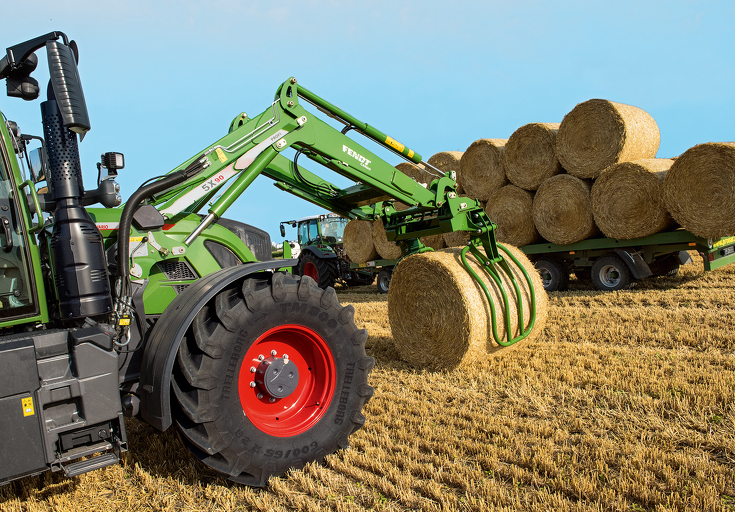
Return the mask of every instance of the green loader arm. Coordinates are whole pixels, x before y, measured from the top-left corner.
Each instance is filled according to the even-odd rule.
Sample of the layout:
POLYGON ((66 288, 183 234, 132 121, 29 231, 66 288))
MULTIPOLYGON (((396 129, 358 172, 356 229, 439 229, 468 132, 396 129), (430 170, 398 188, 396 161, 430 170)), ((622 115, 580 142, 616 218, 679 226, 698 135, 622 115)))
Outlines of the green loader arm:
MULTIPOLYGON (((494 235, 495 226, 486 215, 479 201, 459 196, 456 191, 455 172, 444 173, 422 162, 421 155, 377 129, 357 119, 298 84, 294 77, 280 85, 270 107, 253 119, 242 113, 233 120, 228 134, 173 171, 181 170, 198 161, 206 168, 195 177, 153 199, 153 204, 168 218, 181 213, 197 212, 207 207, 208 214, 186 239, 184 244, 189 245, 213 222, 222 216, 258 175, 263 174, 273 180, 278 188, 344 217, 371 220, 382 217, 388 239, 399 243, 405 255, 428 250, 418 241, 419 237, 463 230, 470 234, 470 242, 463 252, 463 263, 491 302, 489 292, 478 275, 472 270, 466 260, 466 252, 472 252, 492 280, 500 284, 500 272, 507 274, 513 283, 516 298, 520 297, 520 290, 502 254, 512 257, 506 250, 500 251, 494 235), (421 163, 438 177, 429 184, 419 184, 349 136, 352 130, 414 164, 421 163), (302 155, 323 167, 354 181, 355 185, 342 189, 302 167, 297 161, 302 155), (301 106, 300 100, 310 103, 321 112, 345 125, 341 132, 301 106), (292 161, 281 154, 290 147, 297 151, 292 161), (396 211, 393 201, 409 204, 408 210, 396 211), (381 201, 387 195, 392 199, 381 201)), ((535 303, 531 301, 531 322, 518 337, 512 338, 509 315, 505 315, 508 335, 504 341, 495 336, 500 345, 509 345, 526 337, 533 328, 535 303)), ((520 326, 523 316, 521 301, 516 299, 520 326)), ((509 311, 509 299, 504 296, 504 310, 509 311)), ((532 293, 533 288, 529 276, 525 275, 532 293)))

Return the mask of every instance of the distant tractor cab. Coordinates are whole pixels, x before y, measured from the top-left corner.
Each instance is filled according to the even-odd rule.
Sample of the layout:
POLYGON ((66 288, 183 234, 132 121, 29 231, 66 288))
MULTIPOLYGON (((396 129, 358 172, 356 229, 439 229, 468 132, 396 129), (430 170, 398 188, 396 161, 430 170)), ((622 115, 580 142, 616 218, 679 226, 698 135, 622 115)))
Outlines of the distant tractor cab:
POLYGON ((350 262, 343 245, 343 236, 345 227, 349 220, 336 214, 331 213, 305 217, 301 219, 281 222, 280 227, 281 235, 286 237, 285 224, 297 229, 297 242, 284 242, 284 249, 288 244, 291 248, 291 256, 299 260, 297 270, 300 275, 311 277, 317 283, 319 287, 324 289, 340 281, 349 286, 363 285, 370 284, 374 278, 370 271, 360 271, 350 268, 350 262))

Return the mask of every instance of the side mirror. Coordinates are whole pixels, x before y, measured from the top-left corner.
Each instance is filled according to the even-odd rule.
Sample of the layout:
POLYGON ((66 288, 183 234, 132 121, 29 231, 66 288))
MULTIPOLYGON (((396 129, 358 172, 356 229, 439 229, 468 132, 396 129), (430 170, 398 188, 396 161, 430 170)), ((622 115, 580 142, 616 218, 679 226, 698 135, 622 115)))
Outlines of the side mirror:
POLYGON ((283 224, 280 224, 280 231, 281 237, 285 237, 285 228, 283 224))
POLYGON ((30 171, 34 183, 37 183, 46 179, 46 172, 48 168, 48 157, 45 148, 40 147, 30 151, 29 155, 30 161, 30 171))

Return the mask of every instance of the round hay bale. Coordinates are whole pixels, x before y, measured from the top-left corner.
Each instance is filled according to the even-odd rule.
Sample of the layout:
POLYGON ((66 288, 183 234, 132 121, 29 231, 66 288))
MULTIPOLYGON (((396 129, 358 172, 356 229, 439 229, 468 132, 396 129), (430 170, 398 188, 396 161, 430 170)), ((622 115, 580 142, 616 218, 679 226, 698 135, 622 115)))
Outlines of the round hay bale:
POLYGON ((372 234, 373 228, 373 223, 369 221, 356 219, 348 222, 344 230, 343 236, 344 248, 351 261, 355 263, 363 263, 377 258, 378 254, 373 243, 373 238, 372 234))
POLYGON ((510 184, 499 189, 488 201, 484 211, 488 216, 498 227, 495 233, 498 242, 521 246, 533 243, 538 240, 539 234, 534 224, 533 217, 533 194, 517 186, 510 184))
POLYGON ((520 127, 509 138, 503 155, 506 175, 511 183, 523 189, 534 191, 547 179, 564 171, 557 158, 555 148, 557 135, 560 125, 559 123, 531 123, 520 127))
POLYGON ((395 168, 413 179, 418 183, 429 185, 433 178, 433 176, 426 171, 423 164, 413 164, 406 162, 401 162, 395 166, 395 168))
POLYGON ((610 166, 602 172, 593 185, 591 191, 591 203, 595 222, 605 236, 618 239, 631 239, 655 234, 671 225, 671 218, 663 203, 663 180, 674 161, 669 159, 644 159, 631 162, 624 162, 610 166))
POLYGON ((660 141, 660 132, 654 119, 642 109, 632 106, 600 99, 592 99, 578 105, 564 117, 558 131, 556 143, 557 156, 562 166, 569 174, 581 178, 596 178, 602 170, 616 163, 656 157, 660 141))
POLYGON ((470 236, 469 232, 463 231, 458 231, 456 232, 443 233, 443 237, 446 247, 462 247, 466 246, 468 241, 470 240, 470 236))
POLYGON ((533 205, 533 219, 537 230, 542 237, 555 244, 568 244, 578 242, 599 233, 593 218, 590 196, 590 186, 587 182, 567 174, 559 174, 545 181, 539 188, 534 198, 533 205))
MULTIPOLYGON (((388 300, 388 311, 394 344, 402 359, 419 368, 451 369, 464 364, 482 360, 507 350, 495 343, 490 318, 490 307, 482 289, 461 264, 461 248, 450 248, 442 251, 417 254, 405 258, 393 272, 388 300)), ((543 330, 548 310, 548 300, 539 275, 524 254, 517 248, 506 246, 525 268, 533 283, 537 314, 534 328, 526 339, 530 341, 537 338, 543 330)), ((467 257, 473 268, 483 279, 491 294, 496 312, 498 335, 505 341, 505 318, 502 298, 496 283, 482 271, 472 255, 467 257)), ((525 326, 529 320, 529 288, 518 267, 506 257, 521 291, 525 326)), ((512 284, 506 274, 500 271, 501 279, 510 300, 511 331, 515 337, 518 332, 518 316, 512 284)))
POLYGON ((507 139, 481 139, 472 143, 462 156, 460 164, 459 182, 464 193, 470 197, 486 201, 494 193, 508 182, 503 161, 503 156, 507 139))
POLYGON ((457 193, 460 194, 464 192, 459 176, 461 175, 460 164, 463 154, 462 152, 456 151, 443 151, 435 154, 428 159, 427 163, 432 166, 443 172, 455 171, 457 176, 456 178, 457 184, 457 193))
POLYGON ((442 249, 446 247, 446 245, 444 241, 443 234, 436 235, 431 235, 418 238, 422 244, 435 250, 436 251, 442 249))
POLYGON ((400 247, 393 241, 388 241, 382 220, 379 218, 373 222, 372 231, 372 240, 375 248, 380 257, 384 259, 397 259, 401 257, 402 251, 400 247))
POLYGON ((716 238, 735 235, 735 158, 735 141, 721 143, 705 143, 692 147, 675 160, 664 179, 664 202, 666 207, 676 221, 687 230, 702 238, 716 238))

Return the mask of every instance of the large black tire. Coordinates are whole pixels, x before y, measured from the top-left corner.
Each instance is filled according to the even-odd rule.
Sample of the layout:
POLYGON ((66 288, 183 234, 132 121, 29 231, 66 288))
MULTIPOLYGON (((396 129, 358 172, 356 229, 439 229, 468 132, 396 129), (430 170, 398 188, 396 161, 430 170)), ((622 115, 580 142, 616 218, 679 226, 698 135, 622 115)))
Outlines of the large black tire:
POLYGON ((544 288, 547 292, 566 290, 568 286, 569 274, 564 265, 558 260, 551 258, 539 258, 533 264, 541 277, 544 288))
POLYGON ((385 270, 381 270, 378 274, 376 282, 379 293, 383 294, 387 294, 389 290, 389 286, 392 274, 390 271, 385 270))
POLYGON ((604 291, 615 291, 624 289, 630 287, 634 280, 630 270, 622 259, 614 253, 598 258, 593 265, 591 271, 591 275, 593 283, 596 289, 604 291))
POLYGON ((348 436, 364 425, 363 406, 374 393, 366 378, 375 361, 364 352, 367 330, 355 328, 353 306, 341 307, 333 289, 320 290, 311 278, 275 273, 249 277, 222 291, 199 312, 180 347, 172 381, 174 418, 184 442, 194 455, 207 465, 236 482, 252 486, 265 486, 270 477, 324 457, 340 448, 348 447, 348 436))
POLYGON ((334 285, 338 276, 337 258, 320 258, 309 251, 305 251, 300 255, 299 268, 299 274, 303 276, 307 276, 312 278, 317 283, 320 288, 325 289, 334 285))

